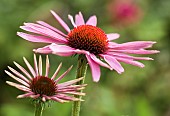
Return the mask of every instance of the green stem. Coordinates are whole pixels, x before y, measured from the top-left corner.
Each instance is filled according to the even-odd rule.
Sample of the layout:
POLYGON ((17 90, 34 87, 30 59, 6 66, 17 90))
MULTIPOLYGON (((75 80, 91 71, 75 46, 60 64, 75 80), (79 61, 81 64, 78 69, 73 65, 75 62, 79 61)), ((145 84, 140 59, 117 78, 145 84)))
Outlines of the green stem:
MULTIPOLYGON (((78 85, 80 85, 84 83, 86 73, 87 69, 87 61, 85 56, 83 55, 79 55, 78 60, 77 70, 76 79, 82 77, 84 77, 84 79, 79 82, 75 83, 78 85)), ((72 116, 79 116, 80 111, 81 101, 74 101, 72 109, 72 116)), ((75 95, 75 97, 81 99, 82 96, 75 95)), ((82 90, 81 91, 82 93, 82 90)))
POLYGON ((40 101, 38 101, 35 105, 35 116, 42 116, 43 108, 44 108, 44 104, 40 101))

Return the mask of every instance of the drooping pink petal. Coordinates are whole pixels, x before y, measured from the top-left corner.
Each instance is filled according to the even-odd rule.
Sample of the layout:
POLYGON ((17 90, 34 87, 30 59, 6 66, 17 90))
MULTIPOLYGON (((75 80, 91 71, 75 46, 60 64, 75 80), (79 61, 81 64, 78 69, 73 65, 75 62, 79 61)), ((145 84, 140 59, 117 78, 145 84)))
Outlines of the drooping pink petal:
POLYGON ((86 24, 85 23, 83 16, 81 12, 78 12, 80 13, 76 15, 75 18, 75 24, 78 26, 86 24))
POLYGON ((51 100, 53 100, 61 103, 68 102, 67 100, 63 100, 59 98, 55 97, 51 97, 51 100))
POLYGON ((133 42, 129 42, 121 44, 118 44, 114 46, 112 46, 112 49, 121 50, 138 50, 146 48, 148 48, 153 47, 151 46, 157 42, 149 41, 135 41, 133 42))
POLYGON ((107 34, 107 37, 109 41, 117 39, 121 36, 120 35, 116 33, 111 33, 107 34))
POLYGON ((98 58, 93 54, 88 55, 92 58, 90 59, 93 59, 93 61, 102 66, 110 69, 111 70, 113 69, 107 64, 98 59, 98 58))
POLYGON ((68 32, 70 32, 70 29, 66 23, 53 11, 51 9, 51 12, 56 19, 61 25, 61 27, 62 25, 64 29, 68 32))
POLYGON ((60 56, 70 56, 74 54, 75 54, 75 49, 71 47, 64 45, 60 45, 54 44, 50 46, 50 48, 52 51, 52 53, 60 56))
POLYGON ((101 55, 103 56, 105 61, 115 70, 120 74, 125 71, 124 70, 124 69, 121 65, 113 56, 107 55, 101 55))
POLYGON ((37 23, 41 24, 41 25, 46 27, 52 30, 61 35, 65 37, 67 37, 67 35, 63 33, 63 32, 52 26, 42 21, 37 21, 37 23))
POLYGON ((49 54, 53 53, 52 52, 51 48, 50 50, 50 45, 47 45, 47 46, 40 48, 32 50, 36 53, 49 54))
POLYGON ((127 64, 129 64, 143 68, 145 65, 144 64, 140 62, 127 59, 123 58, 116 58, 118 61, 123 62, 127 64))
POLYGON ((95 26, 97 25, 97 17, 94 15, 95 16, 91 16, 86 23, 86 25, 90 25, 95 26))
POLYGON ((100 68, 98 64, 92 60, 90 56, 88 55, 86 55, 87 60, 90 67, 92 73, 93 81, 98 82, 100 78, 100 74, 101 76, 100 72, 101 74, 100 69, 100 68))

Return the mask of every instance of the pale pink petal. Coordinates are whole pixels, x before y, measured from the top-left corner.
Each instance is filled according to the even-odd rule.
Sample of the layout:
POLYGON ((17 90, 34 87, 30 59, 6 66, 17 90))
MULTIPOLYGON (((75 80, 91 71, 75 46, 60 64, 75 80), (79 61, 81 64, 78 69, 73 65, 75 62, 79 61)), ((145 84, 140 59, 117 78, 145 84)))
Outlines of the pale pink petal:
POLYGON ((63 94, 58 94, 56 95, 57 97, 58 98, 71 101, 79 101, 80 99, 70 96, 63 94))
POLYGON ((41 94, 37 94, 35 95, 30 95, 31 98, 36 99, 41 96, 39 95, 41 94))
POLYGON ((38 67, 39 71, 39 75, 42 76, 42 58, 40 54, 39 56, 39 62, 38 67))
POLYGON ((53 53, 52 52, 52 51, 49 46, 51 45, 47 45, 47 46, 40 48, 32 50, 36 53, 49 54, 53 53))
POLYGON ((98 64, 92 60, 90 56, 88 55, 86 55, 87 60, 89 65, 91 69, 93 80, 93 81, 98 82, 100 78, 100 68, 98 64))
POLYGON ((107 64, 98 59, 98 58, 93 54, 88 55, 92 58, 90 59, 93 59, 93 61, 102 66, 110 69, 111 70, 113 69, 107 64))
POLYGON ((6 75, 7 74, 14 79, 27 87, 31 86, 27 83, 29 82, 26 82, 19 78, 15 76, 9 72, 5 70, 6 75))
POLYGON ((52 53, 60 56, 70 56, 74 54, 75 54, 75 49, 65 45, 60 45, 54 44, 50 46, 50 48, 52 51, 52 53))
POLYGON ((18 94, 17 98, 21 98, 30 97, 31 95, 35 95, 34 94, 33 92, 30 92, 25 94, 19 95, 18 94))
POLYGON ((84 79, 84 77, 80 77, 80 78, 69 81, 62 83, 61 83, 57 85, 58 89, 60 89, 67 86, 74 84, 77 82, 78 82, 83 79, 84 79))
POLYGON ((91 16, 86 23, 86 25, 90 25, 95 26, 97 25, 97 17, 94 15, 95 16, 91 16))
POLYGON ((38 64, 37 63, 36 55, 34 53, 34 70, 35 68, 36 77, 39 76, 38 64))
POLYGON ((69 73, 73 66, 71 66, 68 70, 64 72, 61 76, 56 79, 55 81, 57 84, 59 80, 60 81, 64 76, 65 78, 65 74, 66 75, 69 73))
POLYGON ((71 91, 67 91, 65 92, 61 92, 64 93, 74 95, 78 95, 85 96, 85 93, 77 92, 71 91))
POLYGON ((69 102, 67 100, 63 100, 59 98, 55 97, 51 97, 51 101, 52 100, 62 103, 69 102))
POLYGON ((6 83, 12 86, 17 88, 18 89, 26 92, 30 92, 31 91, 28 87, 15 83, 8 81, 6 81, 6 83))
POLYGON ((48 77, 50 67, 48 55, 46 55, 46 66, 45 77, 48 77))
POLYGON ((68 36, 56 28, 42 21, 38 21, 36 22, 52 30, 61 35, 65 37, 66 37, 68 36))
POLYGON ((28 68, 32 74, 34 78, 36 75, 34 69, 32 67, 25 57, 23 57, 23 59, 28 68))
POLYGON ((103 56, 105 61, 115 70, 120 74, 125 71, 124 70, 124 69, 118 61, 112 56, 106 55, 101 55, 103 56))
POLYGON ((61 25, 61 27, 62 25, 64 29, 68 32, 70 32, 70 29, 66 23, 53 11, 51 9, 51 12, 56 19, 61 25))
POLYGON ((55 72, 51 78, 53 81, 54 79, 58 74, 62 66, 62 64, 61 62, 55 72))
MULTIPOLYGON (((32 76, 20 65, 18 63, 14 62, 15 65, 25 74, 28 78, 32 80, 32 76)), ((28 82, 30 81, 26 78, 22 78, 27 82, 28 82)))
POLYGON ((9 69, 17 76, 26 82, 29 83, 29 80, 24 76, 14 69, 8 66, 9 69))
POLYGON ((84 25, 85 25, 85 22, 83 16, 81 12, 78 12, 80 13, 76 15, 75 18, 75 23, 77 26, 84 25))
POLYGON ((68 19, 69 18, 71 22, 74 27, 78 27, 77 26, 74 21, 73 17, 70 15, 68 15, 68 19))
POLYGON ((116 33, 111 33, 107 34, 107 37, 109 41, 117 39, 121 36, 120 35, 116 33))
POLYGON ((143 68, 144 66, 144 64, 137 61, 135 61, 123 58, 116 58, 118 61, 123 62, 127 64, 129 64, 143 68))
POLYGON ((121 50, 138 50, 146 48, 148 48, 153 47, 151 46, 157 42, 149 41, 135 41, 133 42, 129 42, 121 44, 118 44, 114 46, 112 46, 112 49, 121 50))

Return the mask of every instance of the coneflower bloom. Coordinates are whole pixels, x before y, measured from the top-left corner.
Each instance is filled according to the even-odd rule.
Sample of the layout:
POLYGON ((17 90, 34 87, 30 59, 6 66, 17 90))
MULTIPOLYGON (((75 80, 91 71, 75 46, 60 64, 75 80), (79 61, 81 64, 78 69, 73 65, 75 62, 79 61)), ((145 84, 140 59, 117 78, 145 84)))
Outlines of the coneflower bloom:
POLYGON ((144 57, 134 57, 127 54, 151 54, 158 53, 158 51, 154 50, 145 50, 146 48, 150 48, 156 42, 148 41, 141 41, 129 42, 121 44, 116 43, 111 41, 116 39, 119 38, 119 34, 115 33, 111 33, 107 34, 101 29, 97 27, 96 28, 97 23, 97 19, 96 16, 91 16, 86 23, 81 12, 75 16, 75 22, 71 15, 67 15, 74 27, 72 31, 65 22, 53 11, 51 11, 51 12, 56 19, 67 32, 67 34, 66 34, 46 23, 42 21, 37 21, 37 24, 33 23, 24 23, 24 26, 19 27, 29 32, 31 32, 31 34, 20 32, 17 33, 19 36, 29 41, 34 42, 51 43, 53 43, 42 48, 35 49, 34 51, 38 53, 43 53, 47 54, 50 53, 55 54, 61 56, 70 56, 76 54, 85 54, 86 57, 91 69, 92 73, 93 80, 96 82, 99 81, 101 73, 100 70, 100 66, 102 66, 110 69, 111 70, 113 69, 120 73, 124 72, 124 69, 119 62, 125 62, 125 63, 141 67, 145 67, 143 66, 145 65, 135 60, 152 60, 152 58, 144 57), (104 62, 102 60, 103 58, 104 62))
POLYGON ((40 100, 43 102, 45 102, 51 100, 56 101, 62 103, 72 101, 81 101, 83 100, 74 97, 73 95, 78 95, 82 96, 86 94, 84 93, 82 93, 78 90, 83 90, 86 85, 87 84, 77 85, 73 85, 76 83, 82 80, 83 78, 76 79, 61 83, 57 83, 71 70, 72 66, 60 76, 56 79, 56 77, 58 74, 62 65, 62 63, 60 63, 60 64, 55 72, 51 78, 48 77, 49 73, 49 68, 50 68, 48 56, 46 58, 46 67, 45 76, 42 75, 42 59, 40 55, 39 60, 39 64, 37 64, 37 60, 35 54, 34 56, 34 68, 33 68, 25 57, 23 58, 26 65, 31 73, 31 74, 24 68, 22 66, 15 62, 14 63, 22 73, 21 73, 17 71, 11 67, 8 66, 8 67, 10 71, 5 70, 6 73, 11 77, 17 81, 18 83, 7 81, 6 83, 19 89, 25 92, 24 94, 17 96, 17 98, 24 98, 29 97, 35 99, 40 100))

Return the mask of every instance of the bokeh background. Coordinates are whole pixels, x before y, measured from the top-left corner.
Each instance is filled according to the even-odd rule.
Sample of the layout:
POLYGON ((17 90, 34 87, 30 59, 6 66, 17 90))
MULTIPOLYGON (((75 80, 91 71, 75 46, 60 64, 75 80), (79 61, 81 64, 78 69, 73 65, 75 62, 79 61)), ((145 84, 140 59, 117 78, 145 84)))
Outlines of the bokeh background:
MULTIPOLYGON (((7 66, 15 67, 12 61, 16 61, 25 67, 22 57, 25 56, 33 65, 33 54, 32 49, 44 46, 44 44, 36 43, 32 43, 22 39, 16 35, 16 31, 22 31, 18 28, 25 22, 35 22, 38 20, 42 20, 62 30, 63 30, 56 20, 55 20, 50 13, 50 9, 58 13, 71 28, 72 26, 67 17, 68 14, 74 15, 80 11, 82 12, 86 20, 92 15, 97 15, 98 19, 98 27, 102 28, 107 33, 113 32, 120 33, 121 37, 115 41, 119 43, 138 40, 151 40, 157 42, 152 49, 157 49, 161 51, 160 54, 148 55, 156 60, 152 61, 142 61, 146 66, 142 69, 134 66, 128 65, 122 63, 125 69, 124 73, 120 75, 113 71, 103 68, 101 68, 102 73, 100 82, 96 83, 92 82, 91 74, 89 68, 87 73, 86 82, 88 86, 85 91, 88 94, 84 97, 85 101, 82 103, 81 116, 170 116, 170 36, 170 0, 0 0, 0 116, 34 116, 34 108, 31 99, 16 99, 16 95, 24 93, 10 86, 5 83, 6 80, 13 80, 4 73, 4 70, 8 70, 7 66)), ((74 68, 64 80, 69 80, 75 77, 77 57, 61 57, 53 55, 50 55, 51 65, 51 76, 57 66, 58 66, 59 62, 63 62, 63 66, 60 74, 73 64, 74 68)), ((50 107, 46 106, 43 116, 70 116, 72 103, 67 103, 63 104, 52 102, 50 107)))

